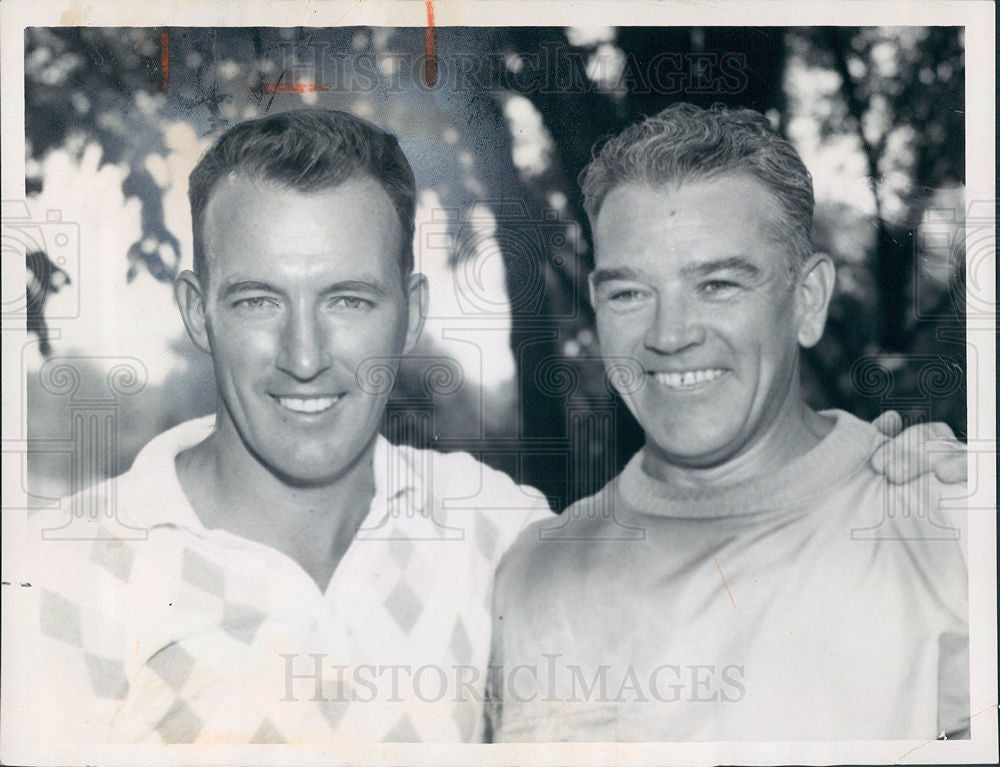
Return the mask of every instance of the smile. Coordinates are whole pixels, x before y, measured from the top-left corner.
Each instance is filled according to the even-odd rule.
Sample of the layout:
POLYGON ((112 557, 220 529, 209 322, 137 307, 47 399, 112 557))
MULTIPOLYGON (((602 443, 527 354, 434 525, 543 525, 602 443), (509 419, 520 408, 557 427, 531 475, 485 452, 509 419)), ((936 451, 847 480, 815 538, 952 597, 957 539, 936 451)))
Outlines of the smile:
POLYGON ((272 395, 273 399, 282 407, 293 412, 300 413, 311 414, 320 413, 330 409, 340 399, 342 395, 332 396, 324 396, 302 397, 272 395))
POLYGON ((724 369, 701 369, 681 372, 671 372, 651 373, 658 384, 667 388, 680 390, 692 388, 704 383, 708 383, 721 377, 728 371, 724 369))

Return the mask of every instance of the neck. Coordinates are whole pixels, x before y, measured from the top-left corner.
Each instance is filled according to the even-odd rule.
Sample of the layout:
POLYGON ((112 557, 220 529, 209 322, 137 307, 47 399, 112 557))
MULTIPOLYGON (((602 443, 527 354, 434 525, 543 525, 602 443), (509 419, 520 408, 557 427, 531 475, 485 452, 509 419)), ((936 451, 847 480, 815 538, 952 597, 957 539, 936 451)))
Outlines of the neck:
POLYGON ((270 546, 295 559, 313 578, 321 589, 325 588, 338 561, 353 539, 368 512, 375 492, 372 459, 376 434, 358 457, 334 480, 321 486, 299 486, 290 484, 272 472, 249 451, 229 419, 221 413, 217 416, 216 429, 208 439, 179 454, 176 460, 178 479, 194 510, 206 528, 217 529, 270 546))
POLYGON ((693 467, 680 464, 648 442, 644 454, 642 468, 645 473, 659 480, 678 487, 699 489, 720 487, 734 484, 777 471, 816 446, 833 426, 832 422, 816 413, 803 402, 798 385, 794 385, 762 434, 734 455, 714 465, 693 467))

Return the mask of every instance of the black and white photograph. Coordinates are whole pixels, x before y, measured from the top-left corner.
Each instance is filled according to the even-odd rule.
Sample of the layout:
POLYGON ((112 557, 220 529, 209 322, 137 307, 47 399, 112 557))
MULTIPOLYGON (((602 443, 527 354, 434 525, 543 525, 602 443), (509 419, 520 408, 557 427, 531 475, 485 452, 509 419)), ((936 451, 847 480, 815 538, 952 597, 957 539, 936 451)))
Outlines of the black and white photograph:
POLYGON ((694 3, 423 1, 127 3, 3 2, 3 549, 0 762, 15 764, 947 764, 997 761, 995 10, 990 2, 694 3))

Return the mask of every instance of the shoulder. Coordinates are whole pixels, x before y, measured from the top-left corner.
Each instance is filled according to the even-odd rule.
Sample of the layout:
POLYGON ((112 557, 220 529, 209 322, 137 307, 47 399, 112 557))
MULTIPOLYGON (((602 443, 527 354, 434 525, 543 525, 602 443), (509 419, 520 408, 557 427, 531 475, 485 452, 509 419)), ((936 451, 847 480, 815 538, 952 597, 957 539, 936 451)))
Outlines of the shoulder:
POLYGON ((399 468, 435 507, 435 517, 449 525, 472 530, 483 551, 489 551, 498 560, 521 531, 533 522, 553 516, 545 496, 535 488, 517 482, 504 472, 489 466, 467 452, 442 452, 386 443, 391 463, 393 455, 399 463, 399 468))
POLYGON ((176 506, 182 504, 174 463, 176 453, 205 439, 213 429, 214 415, 182 423, 157 435, 144 446, 126 472, 79 489, 29 517, 26 529, 26 548, 36 555, 35 565, 50 570, 50 576, 57 578, 79 578, 82 568, 120 572, 133 557, 149 548, 147 544, 150 525, 176 515, 176 506))
POLYGON ((596 494, 577 501, 559 515, 536 521, 524 529, 505 555, 498 571, 497 586, 499 598, 517 602, 528 600, 543 600, 547 593, 565 595, 580 582, 580 573, 591 571, 601 558, 601 542, 613 537, 607 529, 609 518, 598 511, 607 507, 614 488, 613 480, 596 494))
MULTIPOLYGON (((860 458, 854 470, 843 480, 841 489, 853 496, 843 505, 846 512, 859 518, 876 518, 881 521, 886 535, 901 541, 941 540, 940 528, 951 523, 962 524, 964 515, 963 500, 968 493, 965 484, 947 484, 942 482, 930 471, 901 484, 890 483, 885 475, 874 470, 869 459, 886 438, 871 424, 843 411, 828 411, 838 415, 837 436, 840 440, 839 446, 844 450, 853 449, 860 458)), ((958 540, 957 529, 944 537, 958 540)))
MULTIPOLYGON (((880 577, 901 579, 908 584, 908 593, 925 595, 919 604, 934 614, 951 613, 962 623, 967 601, 967 544, 968 528, 967 489, 965 485, 943 483, 931 473, 926 473, 903 484, 893 484, 865 462, 849 477, 830 491, 821 502, 829 527, 830 539, 845 542, 836 550, 855 554, 846 560, 858 565, 858 558, 867 565, 866 573, 879 573, 880 577), (920 588, 909 589, 918 583, 920 588)), ((915 602, 911 609, 922 610, 915 602)))
POLYGON ((486 508, 537 509, 549 510, 548 504, 543 494, 531 486, 518 483, 505 472, 493 468, 465 451, 446 452, 389 444, 390 450, 396 454, 407 469, 415 474, 425 484, 430 480, 435 496, 469 501, 471 505, 486 508))

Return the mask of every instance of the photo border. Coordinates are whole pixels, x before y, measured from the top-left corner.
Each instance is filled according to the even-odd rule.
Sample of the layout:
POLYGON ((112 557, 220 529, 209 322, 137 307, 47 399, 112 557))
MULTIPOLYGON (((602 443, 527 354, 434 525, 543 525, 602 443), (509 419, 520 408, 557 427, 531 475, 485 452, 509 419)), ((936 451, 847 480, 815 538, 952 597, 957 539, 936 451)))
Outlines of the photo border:
MULTIPOLYGON (((967 303, 994 307, 994 314, 969 314, 966 336, 968 359, 977 359, 976 378, 968 381, 969 478, 977 478, 969 499, 971 509, 992 509, 994 514, 976 513, 969 516, 970 632, 972 739, 967 741, 900 741, 557 744, 333 744, 321 746, 271 745, 230 747, 109 745, 80 754, 76 749, 33 744, 17 731, 17 695, 30 692, 30 670, 18 663, 17 600, 3 599, 0 753, 2 763, 175 764, 229 763, 252 764, 518 764, 559 765, 566 764, 731 763, 996 763, 998 756, 997 726, 996 441, 996 273, 995 258, 967 286, 967 303)), ((805 25, 914 26, 965 26, 966 55, 966 200, 992 202, 995 210, 995 6, 987 0, 935 0, 827 2, 733 1, 717 3, 568 1, 537 3, 502 0, 434 0, 433 14, 435 26, 688 26, 794 26, 805 25)), ((24 29, 29 26, 425 26, 428 20, 426 2, 374 0, 252 0, 240 3, 188 0, 140 2, 5 0, 0 5, 0 83, 3 135, 2 200, 24 200, 24 29)), ((3 506, 27 507, 20 475, 21 453, 27 442, 21 350, 33 341, 24 327, 3 325, 3 506)), ((3 580, 18 588, 19 551, 10 544, 22 537, 25 521, 16 514, 3 515, 3 580)), ((3 280, 24 280, 24 263, 2 262, 3 280)), ((995 244, 995 219, 989 229, 995 244)))

